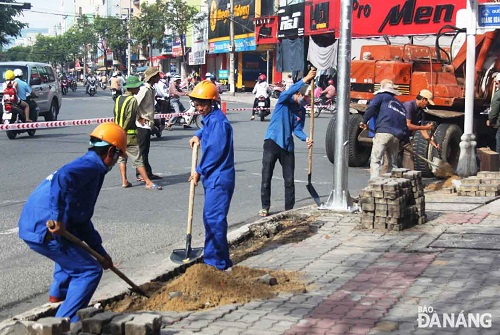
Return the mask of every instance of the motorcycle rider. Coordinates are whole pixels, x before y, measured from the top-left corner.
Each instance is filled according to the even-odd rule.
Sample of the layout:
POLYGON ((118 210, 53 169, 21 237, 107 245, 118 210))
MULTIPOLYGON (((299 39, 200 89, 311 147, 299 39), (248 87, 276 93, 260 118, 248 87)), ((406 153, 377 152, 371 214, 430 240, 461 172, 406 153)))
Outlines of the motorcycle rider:
POLYGON ((322 100, 322 105, 326 105, 327 100, 332 99, 333 99, 336 94, 336 88, 335 88, 333 79, 329 79, 328 81, 328 85, 325 89, 320 92, 321 102, 322 100))
POLYGON ((258 105, 259 97, 264 95, 265 99, 266 108, 270 108, 270 95, 272 92, 267 82, 266 81, 266 76, 265 74, 261 74, 258 78, 258 82, 256 84, 253 89, 252 94, 255 94, 255 98, 254 100, 252 112, 250 120, 254 120, 255 116, 256 109, 258 105))
POLYGON ((100 85, 101 89, 105 90, 106 88, 106 87, 108 80, 106 73, 106 72, 103 71, 100 78, 100 85))
MULTIPOLYGON (((25 100, 24 102, 21 98, 20 100, 19 90, 20 90, 19 86, 18 81, 15 80, 15 75, 14 71, 10 70, 7 70, 4 75, 6 80, 3 84, 3 92, 9 85, 13 85, 12 86, 16 92, 17 98, 17 105, 24 109, 24 114, 25 122, 33 122, 30 118, 29 111, 29 106, 25 100)), ((26 100, 26 97, 25 88, 23 88, 24 96, 26 100)))
POLYGON ((216 81, 216 77, 215 74, 208 72, 207 71, 206 76, 205 74, 206 80, 210 80, 216 87, 219 94, 219 95, 222 94, 222 88, 219 82, 216 81))
POLYGON ((90 85, 95 85, 97 81, 97 79, 93 73, 91 72, 90 71, 88 78, 87 76, 86 90, 86 94, 89 94, 89 89, 90 85))
POLYGON ((123 87, 125 83, 122 77, 120 76, 119 78, 118 73, 119 75, 118 71, 114 71, 112 77, 110 80, 110 88, 111 90, 115 89, 117 95, 121 95, 123 93, 122 90, 123 87))
MULTIPOLYGON (((29 84, 22 80, 23 75, 23 71, 20 69, 14 69, 15 80, 17 84, 17 93, 20 100, 25 102, 28 106, 28 113, 26 118, 27 122, 31 122, 31 115, 30 111, 35 112, 36 108, 36 103, 31 99, 30 99, 32 103, 30 107, 30 102, 28 99, 29 96, 34 97, 34 94, 29 84)), ((25 111, 26 114, 26 108, 25 111)))
MULTIPOLYGON (((187 93, 183 92, 181 88, 180 89, 181 78, 179 74, 174 75, 171 83, 169 87, 170 100, 170 104, 174 109, 174 113, 182 113, 186 110, 180 100, 181 95, 186 97, 187 93)), ((166 129, 171 130, 173 125, 179 117, 173 117, 168 120, 166 125, 166 129)), ((191 128, 187 125, 184 125, 184 128, 191 128)))

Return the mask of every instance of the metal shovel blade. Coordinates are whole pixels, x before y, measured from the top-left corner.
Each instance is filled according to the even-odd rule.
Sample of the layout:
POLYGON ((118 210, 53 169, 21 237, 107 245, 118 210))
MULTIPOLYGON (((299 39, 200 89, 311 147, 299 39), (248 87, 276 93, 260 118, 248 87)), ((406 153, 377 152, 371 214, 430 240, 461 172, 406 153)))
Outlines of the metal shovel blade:
POLYGON ((319 194, 317 192, 311 182, 311 176, 309 173, 308 178, 308 182, 306 186, 306 188, 315 202, 318 206, 321 206, 321 202, 319 194))
POLYGON ((203 256, 203 248, 201 247, 199 248, 190 248, 190 250, 182 249, 174 249, 171 255, 170 258, 174 263, 181 264, 187 264, 192 262, 203 256))

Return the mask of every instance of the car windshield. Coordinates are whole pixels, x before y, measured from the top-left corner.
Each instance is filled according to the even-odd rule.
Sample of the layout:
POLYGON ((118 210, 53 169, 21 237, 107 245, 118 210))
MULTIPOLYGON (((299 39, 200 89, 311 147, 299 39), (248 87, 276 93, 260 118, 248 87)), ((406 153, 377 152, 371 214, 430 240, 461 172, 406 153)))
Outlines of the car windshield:
POLYGON ((4 83, 5 81, 5 73, 7 70, 11 70, 13 71, 16 69, 20 69, 23 71, 23 75, 22 80, 25 81, 26 81, 26 77, 28 72, 28 70, 26 66, 20 66, 4 65, 0 65, 0 83, 4 83))

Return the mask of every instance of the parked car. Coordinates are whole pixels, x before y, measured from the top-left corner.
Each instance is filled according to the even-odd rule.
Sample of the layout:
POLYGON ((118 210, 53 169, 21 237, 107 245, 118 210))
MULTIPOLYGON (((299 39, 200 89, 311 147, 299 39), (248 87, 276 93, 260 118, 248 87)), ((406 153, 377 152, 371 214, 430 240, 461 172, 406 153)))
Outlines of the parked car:
POLYGON ((26 81, 31 87, 36 96, 35 100, 40 110, 39 115, 44 116, 45 121, 52 121, 57 120, 62 102, 62 98, 61 87, 56 73, 50 64, 33 62, 15 61, 17 62, 0 62, 0 101, 3 94, 3 90, 2 85, 5 80, 4 73, 8 70, 22 69, 23 73, 23 77, 22 80, 26 81))

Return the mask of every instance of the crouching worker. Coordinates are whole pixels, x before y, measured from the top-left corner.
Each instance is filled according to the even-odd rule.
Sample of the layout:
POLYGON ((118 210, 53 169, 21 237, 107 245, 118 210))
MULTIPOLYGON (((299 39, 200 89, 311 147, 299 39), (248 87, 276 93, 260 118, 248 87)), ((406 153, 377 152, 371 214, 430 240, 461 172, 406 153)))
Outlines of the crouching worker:
POLYGON ((195 172, 190 176, 189 181, 193 180, 197 184, 201 176, 205 194, 203 216, 205 231, 204 262, 221 270, 229 269, 232 265, 229 255, 229 248, 227 240, 227 231, 228 227, 227 216, 235 185, 235 176, 233 142, 233 129, 226 117, 218 106, 219 96, 216 86, 208 81, 203 81, 196 85, 189 95, 197 111, 202 116, 203 128, 197 131, 189 142, 191 149, 196 143, 201 145, 202 155, 195 172))
POLYGON ((71 322, 78 322, 77 310, 87 307, 100 281, 104 269, 112 267, 112 260, 102 245, 102 240, 91 220, 99 193, 106 175, 116 163, 120 155, 126 155, 126 133, 119 125, 110 122, 98 125, 90 135, 90 147, 86 154, 63 166, 45 179, 31 194, 24 205, 19 222, 19 235, 32 250, 54 261, 55 265, 53 280, 49 292, 49 302, 62 302, 55 317, 69 317, 71 322), (89 245, 107 260, 101 265, 86 251, 61 236, 66 230, 89 245), (55 226, 50 229, 45 225, 49 219, 55 221, 55 226))

